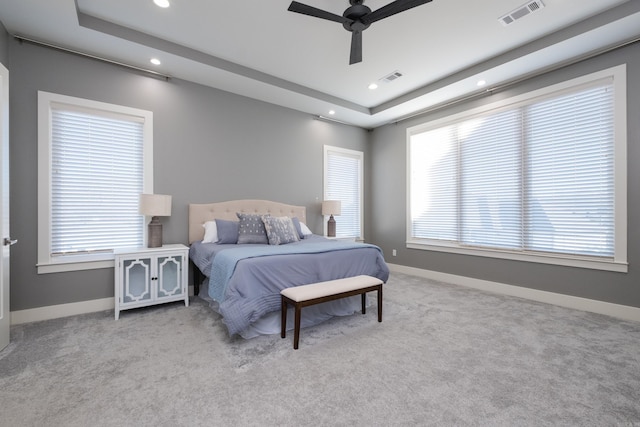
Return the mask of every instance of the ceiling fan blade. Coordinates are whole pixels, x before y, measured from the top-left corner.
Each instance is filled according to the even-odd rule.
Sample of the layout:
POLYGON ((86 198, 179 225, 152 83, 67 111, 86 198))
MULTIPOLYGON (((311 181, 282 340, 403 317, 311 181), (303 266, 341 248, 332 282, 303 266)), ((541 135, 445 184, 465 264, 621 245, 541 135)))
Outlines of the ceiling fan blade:
POLYGON ((352 34, 351 47, 350 56, 350 60, 349 64, 351 65, 362 61, 362 31, 353 31, 352 34))
POLYGON ((360 21, 367 25, 377 21, 421 5, 431 2, 433 0, 397 0, 382 7, 362 17, 360 21))
POLYGON ((347 18, 310 6, 294 1, 292 1, 288 9, 288 11, 294 12, 310 16, 332 21, 340 23, 346 23, 348 24, 354 21, 347 18))

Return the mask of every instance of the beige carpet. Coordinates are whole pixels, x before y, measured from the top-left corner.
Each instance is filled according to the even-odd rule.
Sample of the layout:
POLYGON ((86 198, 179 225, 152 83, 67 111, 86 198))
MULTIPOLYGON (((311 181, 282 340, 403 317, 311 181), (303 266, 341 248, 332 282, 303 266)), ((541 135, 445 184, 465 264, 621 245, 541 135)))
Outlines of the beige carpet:
POLYGON ((585 426, 640 425, 640 324, 431 281, 395 273, 385 287, 384 322, 377 323, 375 305, 366 314, 336 319, 302 331, 299 351, 292 350, 292 333, 284 340, 277 335, 246 340, 228 337, 219 317, 197 298, 189 308, 179 303, 123 312, 117 322, 110 311, 12 327, 12 343, 0 353, 0 425, 5 426, 272 426, 318 426, 471 425, 512 426, 568 425, 585 426))

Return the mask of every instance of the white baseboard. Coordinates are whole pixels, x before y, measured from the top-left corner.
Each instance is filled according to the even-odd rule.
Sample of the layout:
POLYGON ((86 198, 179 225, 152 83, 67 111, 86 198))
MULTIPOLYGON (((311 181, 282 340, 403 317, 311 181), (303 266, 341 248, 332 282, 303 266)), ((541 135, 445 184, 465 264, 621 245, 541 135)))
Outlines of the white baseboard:
MULTIPOLYGON (((11 325, 15 325, 33 322, 65 317, 108 310, 114 310, 115 306, 115 299, 112 297, 108 298, 63 304, 16 311, 10 312, 10 321, 11 325)), ((193 296, 193 286, 189 286, 189 296, 193 296)))
POLYGON ((561 294, 501 283, 450 274, 393 264, 388 264, 391 271, 402 273, 458 285, 531 300, 610 316, 622 319, 640 322, 640 308, 561 294))
POLYGON ((107 310, 113 310, 115 306, 114 297, 108 298, 63 304, 16 311, 10 313, 11 317, 10 320, 12 325, 16 325, 31 322, 47 320, 64 317, 107 310))

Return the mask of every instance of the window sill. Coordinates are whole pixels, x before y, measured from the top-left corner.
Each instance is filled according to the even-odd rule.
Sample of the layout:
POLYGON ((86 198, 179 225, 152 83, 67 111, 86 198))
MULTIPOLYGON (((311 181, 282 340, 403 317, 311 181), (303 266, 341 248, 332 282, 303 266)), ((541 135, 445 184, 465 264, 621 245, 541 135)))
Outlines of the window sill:
POLYGON ((454 246, 435 245, 430 243, 413 241, 406 241, 406 247, 410 249, 414 249, 434 251, 465 255, 478 256, 502 259, 573 267, 625 273, 628 273, 628 263, 626 262, 611 260, 601 260, 587 257, 569 256, 562 256, 555 254, 538 254, 514 252, 499 250, 472 248, 466 248, 454 246))
POLYGON ((325 236, 327 239, 332 240, 342 241, 355 242, 357 241, 356 237, 333 237, 325 236))
POLYGON ((109 255, 93 256, 74 256, 64 257, 64 260, 50 260, 49 262, 37 263, 37 273, 40 274, 59 273, 64 272, 109 268, 114 268, 114 254, 107 254, 109 255))

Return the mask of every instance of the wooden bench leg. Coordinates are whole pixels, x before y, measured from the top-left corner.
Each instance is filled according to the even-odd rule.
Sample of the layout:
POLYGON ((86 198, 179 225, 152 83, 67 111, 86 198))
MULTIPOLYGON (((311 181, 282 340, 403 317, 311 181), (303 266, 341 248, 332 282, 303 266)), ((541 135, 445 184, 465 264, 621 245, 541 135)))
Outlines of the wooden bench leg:
POLYGON ((382 286, 381 284, 378 288, 377 292, 378 308, 378 322, 382 322, 382 286))
POLYGON ((281 299, 281 338, 285 338, 286 334, 287 306, 284 296, 282 296, 281 299))
POLYGON ((300 330, 301 322, 301 307, 299 304, 295 304, 295 315, 294 336, 294 349, 298 349, 299 343, 300 330))

